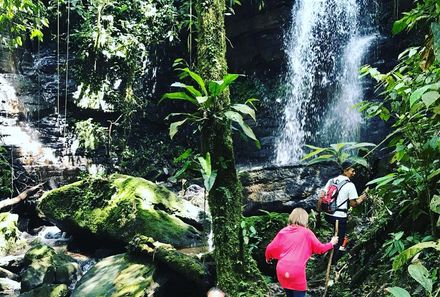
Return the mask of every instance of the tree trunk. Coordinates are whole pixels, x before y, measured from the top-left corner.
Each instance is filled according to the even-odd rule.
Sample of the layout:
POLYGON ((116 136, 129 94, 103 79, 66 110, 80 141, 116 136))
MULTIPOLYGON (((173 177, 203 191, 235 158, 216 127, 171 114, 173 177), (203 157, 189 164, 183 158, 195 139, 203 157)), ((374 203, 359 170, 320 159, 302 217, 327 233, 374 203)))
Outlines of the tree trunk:
MULTIPOLYGON (((241 225, 242 219, 242 188, 236 172, 232 140, 231 121, 213 117, 203 126, 201 144, 203 153, 210 152, 213 170, 217 170, 217 177, 208 197, 208 201, 213 221, 214 245, 214 256, 216 264, 218 286, 231 296, 239 296, 239 293, 246 293, 246 296, 264 296, 267 291, 267 287, 243 240, 243 234, 241 225)), ((221 80, 227 72, 226 55, 226 40, 224 22, 225 0, 198 0, 196 6, 198 16, 199 28, 197 43, 197 71, 205 80, 221 80)), ((229 93, 225 92, 222 96, 216 98, 216 114, 221 114, 223 108, 228 106, 230 102, 229 93)))
POLYGON ((41 183, 29 189, 28 189, 21 193, 17 196, 13 198, 5 199, 1 201, 0 202, 0 210, 5 207, 14 205, 26 199, 30 196, 34 194, 39 190, 43 187, 41 186, 45 183, 41 183))

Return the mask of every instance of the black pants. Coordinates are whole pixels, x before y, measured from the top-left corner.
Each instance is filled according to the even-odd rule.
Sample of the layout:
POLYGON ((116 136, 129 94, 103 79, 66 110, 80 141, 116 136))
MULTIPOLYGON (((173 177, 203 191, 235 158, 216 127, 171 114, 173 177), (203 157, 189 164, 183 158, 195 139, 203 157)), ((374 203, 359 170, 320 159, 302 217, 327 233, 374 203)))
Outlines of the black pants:
POLYGON ((306 295, 306 291, 299 291, 287 289, 284 289, 286 294, 286 297, 305 297, 306 295))
POLYGON ((334 247, 333 264, 334 264, 342 257, 343 253, 343 252, 339 250, 339 248, 342 244, 344 240, 346 233, 347 222, 347 218, 340 218, 325 214, 325 220, 333 226, 333 234, 334 234, 336 226, 336 221, 339 221, 338 226, 338 235, 337 233, 338 238, 338 242, 334 247))

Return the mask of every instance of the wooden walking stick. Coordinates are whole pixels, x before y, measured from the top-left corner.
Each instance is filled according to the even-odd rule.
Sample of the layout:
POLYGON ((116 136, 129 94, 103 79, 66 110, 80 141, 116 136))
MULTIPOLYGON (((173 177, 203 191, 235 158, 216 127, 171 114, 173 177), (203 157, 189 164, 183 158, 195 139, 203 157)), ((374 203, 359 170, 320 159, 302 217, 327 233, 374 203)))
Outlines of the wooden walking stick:
MULTIPOLYGON (((334 248, 333 248, 330 253, 330 255, 328 263, 326 272, 325 289, 323 297, 325 297, 327 293, 329 280, 331 267, 332 260, 334 252, 334 248)), ((334 236, 337 236, 338 234, 339 224, 339 220, 336 220, 335 225, 335 232, 334 236)), ((339 242, 339 239, 338 240, 339 242)))

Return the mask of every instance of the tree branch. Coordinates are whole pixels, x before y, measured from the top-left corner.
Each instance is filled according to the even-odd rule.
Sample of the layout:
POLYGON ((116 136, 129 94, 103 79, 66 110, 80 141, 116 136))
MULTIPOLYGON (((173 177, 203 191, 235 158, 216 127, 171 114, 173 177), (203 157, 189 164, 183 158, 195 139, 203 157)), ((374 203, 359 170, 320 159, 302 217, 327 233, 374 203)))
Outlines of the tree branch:
POLYGON ((17 196, 16 197, 7 199, 0 201, 0 210, 4 208, 9 206, 14 205, 26 199, 30 196, 34 194, 39 190, 41 189, 44 183, 44 182, 39 184, 24 191, 17 196))

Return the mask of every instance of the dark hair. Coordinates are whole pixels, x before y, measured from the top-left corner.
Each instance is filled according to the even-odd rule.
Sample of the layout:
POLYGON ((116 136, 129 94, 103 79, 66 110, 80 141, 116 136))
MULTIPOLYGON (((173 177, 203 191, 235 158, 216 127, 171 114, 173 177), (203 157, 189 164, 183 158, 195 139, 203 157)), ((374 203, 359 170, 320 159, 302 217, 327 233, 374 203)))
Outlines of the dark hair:
POLYGON ((344 160, 346 161, 342 162, 341 167, 342 171, 344 171, 355 166, 356 163, 351 160, 344 160))

